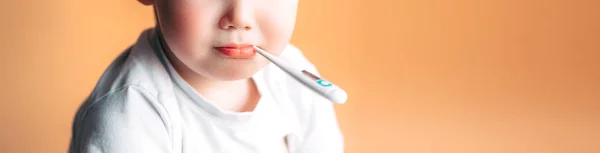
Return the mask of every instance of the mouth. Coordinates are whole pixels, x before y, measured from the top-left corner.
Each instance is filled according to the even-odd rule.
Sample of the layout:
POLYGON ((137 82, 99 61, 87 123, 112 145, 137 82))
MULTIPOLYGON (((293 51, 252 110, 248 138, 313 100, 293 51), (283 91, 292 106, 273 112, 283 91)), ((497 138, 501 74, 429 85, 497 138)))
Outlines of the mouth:
POLYGON ((250 44, 239 44, 232 43, 224 45, 215 47, 213 48, 218 51, 221 55, 224 55, 225 57, 239 59, 246 59, 254 57, 256 53, 255 49, 251 46, 254 46, 250 44))

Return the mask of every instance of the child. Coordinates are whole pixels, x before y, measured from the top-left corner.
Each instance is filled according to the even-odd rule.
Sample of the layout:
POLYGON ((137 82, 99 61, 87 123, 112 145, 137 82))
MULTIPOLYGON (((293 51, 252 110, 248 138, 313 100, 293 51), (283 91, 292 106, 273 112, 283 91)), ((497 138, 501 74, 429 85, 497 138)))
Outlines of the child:
POLYGON ((285 153, 343 153, 343 137, 339 129, 332 104, 295 80, 252 49, 251 45, 256 45, 296 65, 302 66, 310 71, 317 73, 315 68, 302 54, 298 49, 288 43, 294 28, 298 0, 139 0, 142 4, 154 6, 157 22, 156 27, 143 32, 136 43, 117 58, 103 74, 89 97, 82 105, 75 116, 69 152, 74 153, 285 153))

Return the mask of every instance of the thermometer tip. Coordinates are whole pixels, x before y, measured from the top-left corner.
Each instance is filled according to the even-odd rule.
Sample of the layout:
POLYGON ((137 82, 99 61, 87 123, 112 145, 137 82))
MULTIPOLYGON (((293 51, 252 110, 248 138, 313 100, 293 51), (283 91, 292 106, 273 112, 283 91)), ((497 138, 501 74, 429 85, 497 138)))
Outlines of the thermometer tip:
POLYGON ((334 103, 341 104, 345 103, 347 101, 348 97, 347 93, 344 91, 340 89, 336 90, 335 90, 332 92, 331 99, 334 103))

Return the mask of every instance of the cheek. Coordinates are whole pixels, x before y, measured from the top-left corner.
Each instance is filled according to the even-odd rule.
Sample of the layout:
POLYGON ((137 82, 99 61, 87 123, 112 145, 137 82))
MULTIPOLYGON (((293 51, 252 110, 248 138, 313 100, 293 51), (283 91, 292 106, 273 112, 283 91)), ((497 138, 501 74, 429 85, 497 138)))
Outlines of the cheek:
POLYGON ((291 38, 295 26, 297 5, 297 1, 291 0, 287 1, 285 0, 283 1, 278 1, 264 6, 268 6, 259 14, 257 14, 258 21, 266 43, 267 47, 272 54, 279 55, 283 50, 285 46, 291 38))
POLYGON ((173 1, 166 3, 161 3, 159 10, 159 17, 161 29, 168 41, 174 51, 181 52, 190 52, 186 54, 194 54, 194 51, 201 50, 203 45, 204 46, 210 45, 217 19, 215 19, 218 7, 213 7, 216 5, 207 3, 211 1, 198 1, 194 3, 190 3, 185 1, 173 1))

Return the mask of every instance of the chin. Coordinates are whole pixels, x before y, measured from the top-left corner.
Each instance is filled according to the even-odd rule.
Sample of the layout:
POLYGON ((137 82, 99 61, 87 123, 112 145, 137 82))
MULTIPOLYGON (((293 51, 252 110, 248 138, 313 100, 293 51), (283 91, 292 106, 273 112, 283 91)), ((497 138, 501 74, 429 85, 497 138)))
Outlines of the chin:
POLYGON ((234 68, 227 68, 219 69, 215 72, 212 73, 214 78, 218 79, 216 80, 227 81, 232 81, 246 79, 251 78, 257 71, 258 73, 258 69, 254 68, 238 67, 234 68))

